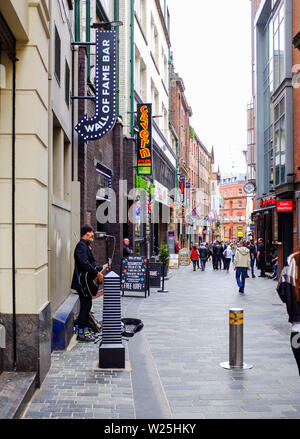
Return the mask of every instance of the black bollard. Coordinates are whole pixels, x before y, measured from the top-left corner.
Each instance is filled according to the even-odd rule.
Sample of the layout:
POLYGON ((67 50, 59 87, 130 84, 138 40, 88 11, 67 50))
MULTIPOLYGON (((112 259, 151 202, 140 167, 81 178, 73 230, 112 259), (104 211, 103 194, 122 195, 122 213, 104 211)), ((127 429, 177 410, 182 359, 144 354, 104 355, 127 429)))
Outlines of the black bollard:
POLYGON ((120 282, 120 277, 115 272, 111 271, 104 278, 103 314, 102 331, 102 340, 99 349, 99 368, 125 368, 125 349, 122 342, 121 313, 120 282))

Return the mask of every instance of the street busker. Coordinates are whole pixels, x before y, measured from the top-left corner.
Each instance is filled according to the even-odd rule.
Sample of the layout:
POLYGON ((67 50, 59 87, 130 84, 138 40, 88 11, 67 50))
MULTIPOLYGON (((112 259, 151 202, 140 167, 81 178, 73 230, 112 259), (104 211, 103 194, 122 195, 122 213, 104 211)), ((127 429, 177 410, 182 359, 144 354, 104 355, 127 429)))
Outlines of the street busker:
POLYGON ((199 258, 198 251, 195 245, 194 245, 191 250, 191 258, 193 265, 193 271, 196 271, 196 266, 198 260, 199 263, 199 258))
POLYGON ((283 268, 279 280, 277 287, 277 291, 282 302, 286 304, 287 313, 289 317, 288 320, 292 325, 290 339, 291 348, 298 367, 299 374, 300 376, 300 252, 298 251, 287 258, 288 265, 283 268))
MULTIPOLYGON (((103 275, 101 272, 104 268, 108 268, 108 264, 103 265, 103 267, 97 265, 91 249, 91 245, 94 240, 94 231, 92 227, 86 224, 81 227, 81 238, 74 250, 74 256, 75 264, 71 288, 77 291, 79 295, 80 309, 77 320, 78 326, 78 333, 77 340, 81 342, 90 342, 96 340, 89 330, 88 320, 92 306, 92 296, 85 294, 79 277, 81 273, 91 273, 101 283, 103 279, 103 275)), ((103 290, 100 290, 94 298, 100 297, 103 293, 103 290)))
POLYGON ((239 291, 240 293, 244 293, 245 285, 245 281, 247 274, 247 270, 249 269, 250 271, 250 252, 248 248, 244 247, 242 242, 237 243, 237 247, 234 260, 234 270, 236 270, 236 280, 239 287, 239 291))
POLYGON ((201 245, 198 250, 198 252, 200 260, 201 268, 203 272, 205 269, 206 262, 209 257, 209 251, 207 246, 203 243, 201 243, 201 245))
POLYGON ((230 264, 232 257, 232 250, 230 246, 227 246, 223 253, 224 261, 224 266, 227 271, 228 272, 229 272, 230 264))

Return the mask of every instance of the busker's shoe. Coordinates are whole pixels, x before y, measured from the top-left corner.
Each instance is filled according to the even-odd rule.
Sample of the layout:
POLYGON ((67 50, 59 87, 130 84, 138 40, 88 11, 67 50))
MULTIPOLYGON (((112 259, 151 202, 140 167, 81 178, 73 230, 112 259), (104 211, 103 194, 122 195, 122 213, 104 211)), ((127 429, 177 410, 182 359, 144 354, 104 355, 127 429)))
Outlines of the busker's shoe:
POLYGON ((88 329, 89 328, 83 328, 85 329, 79 328, 78 331, 77 340, 80 342, 91 342, 95 341, 95 337, 92 335, 88 329))
POLYGON ((239 293, 243 293, 242 288, 241 286, 239 289, 239 293))
POLYGON ((252 278, 255 278, 257 276, 253 275, 252 274, 252 278))

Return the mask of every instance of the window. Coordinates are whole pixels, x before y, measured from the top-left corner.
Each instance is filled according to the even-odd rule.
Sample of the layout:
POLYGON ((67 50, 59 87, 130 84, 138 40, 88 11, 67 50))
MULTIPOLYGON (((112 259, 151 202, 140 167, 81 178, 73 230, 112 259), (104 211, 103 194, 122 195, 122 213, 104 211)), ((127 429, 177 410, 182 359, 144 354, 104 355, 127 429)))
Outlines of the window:
POLYGON ((240 200, 238 203, 238 208, 242 208, 242 203, 240 200))
POLYGON ((275 185, 281 184, 285 182, 285 170, 286 150, 285 127, 285 100, 284 98, 275 106, 274 117, 274 156, 275 164, 275 185))
POLYGON ((285 76, 285 71, 284 67, 285 61, 285 32, 284 27, 285 23, 284 18, 284 4, 282 4, 278 11, 273 20, 273 34, 274 54, 273 58, 274 66, 274 87, 276 88, 280 85, 283 80, 285 76))
POLYGON ((56 200, 63 200, 69 202, 70 200, 71 171, 71 148, 70 143, 66 137, 64 132, 60 126, 54 126, 53 129, 53 154, 52 158, 53 162, 53 194, 56 200))
POLYGON ((65 100, 68 107, 69 107, 70 95, 70 69, 68 64, 66 60, 65 62, 65 100))
POLYGON ((55 75, 57 79, 59 84, 60 84, 61 74, 61 42, 59 34, 55 25, 55 63, 54 67, 55 75))
POLYGON ((241 195, 242 195, 242 189, 240 187, 238 190, 238 194, 241 195))

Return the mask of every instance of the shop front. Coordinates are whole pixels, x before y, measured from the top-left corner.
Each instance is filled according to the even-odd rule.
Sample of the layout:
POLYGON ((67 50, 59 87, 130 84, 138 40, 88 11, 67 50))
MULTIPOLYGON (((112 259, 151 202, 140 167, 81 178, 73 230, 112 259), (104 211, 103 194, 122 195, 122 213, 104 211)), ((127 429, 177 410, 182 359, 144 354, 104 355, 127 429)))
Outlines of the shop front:
POLYGON ((272 263, 272 253, 275 240, 278 240, 276 235, 277 235, 275 227, 277 223, 276 210, 276 197, 266 197, 258 200, 258 204, 257 209, 253 211, 251 220, 255 222, 256 228, 256 233, 257 239, 261 238, 263 239, 265 254, 265 264, 267 272, 271 272, 273 264, 272 263))

